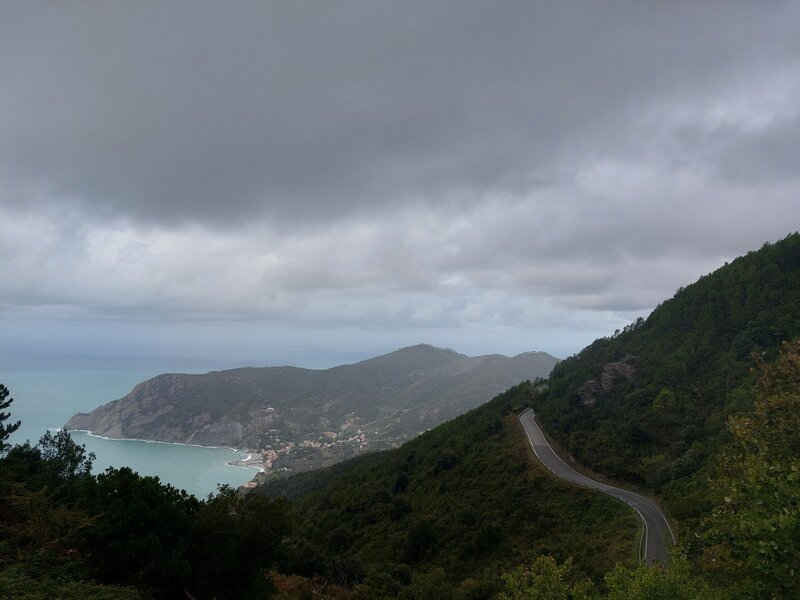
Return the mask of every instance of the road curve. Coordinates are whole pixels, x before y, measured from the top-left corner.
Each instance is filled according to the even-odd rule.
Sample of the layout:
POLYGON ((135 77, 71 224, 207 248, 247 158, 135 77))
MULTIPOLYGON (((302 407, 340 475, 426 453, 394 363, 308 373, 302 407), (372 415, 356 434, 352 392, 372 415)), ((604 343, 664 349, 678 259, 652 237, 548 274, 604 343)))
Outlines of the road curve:
POLYGON ((668 546, 676 543, 676 538, 665 516, 653 502, 632 492, 595 481, 575 471, 562 460, 552 449, 534 418, 535 414, 530 408, 519 415, 519 420, 525 431, 529 442, 536 456, 545 467, 559 477, 582 486, 598 490, 621 500, 637 511, 643 521, 643 537, 640 544, 639 553, 640 562, 650 563, 655 561, 669 562, 668 546))

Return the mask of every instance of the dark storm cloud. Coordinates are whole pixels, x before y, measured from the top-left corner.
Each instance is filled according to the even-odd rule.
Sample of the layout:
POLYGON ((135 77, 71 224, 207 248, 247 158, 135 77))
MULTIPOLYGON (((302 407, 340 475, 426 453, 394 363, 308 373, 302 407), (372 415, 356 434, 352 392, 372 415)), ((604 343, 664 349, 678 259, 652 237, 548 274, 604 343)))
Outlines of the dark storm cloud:
POLYGON ((10 183, 44 189, 44 194, 4 197, 4 203, 46 197, 79 202, 102 215, 128 215, 151 222, 237 222, 258 214, 306 220, 411 201, 446 202, 478 201, 490 193, 525 194, 558 178, 565 166, 599 154, 635 152, 641 140, 631 138, 634 115, 664 99, 699 89, 712 93, 743 74, 790 61, 800 54, 798 4, 614 3, 585 5, 562 3, 369 2, 6 3, 0 28, 0 172, 10 183))
POLYGON ((260 348, 267 343, 313 346, 320 338, 342 349, 359 339, 374 351, 377 338, 401 345, 425 340, 476 353, 541 348, 563 356, 627 323, 703 274, 767 241, 776 241, 800 226, 800 3, 706 2, 291 2, 6 2, 0 5, 0 319, 8 355, 29 335, 47 342, 54 327, 71 340, 91 331, 102 348, 146 337, 178 354, 207 348, 260 348))

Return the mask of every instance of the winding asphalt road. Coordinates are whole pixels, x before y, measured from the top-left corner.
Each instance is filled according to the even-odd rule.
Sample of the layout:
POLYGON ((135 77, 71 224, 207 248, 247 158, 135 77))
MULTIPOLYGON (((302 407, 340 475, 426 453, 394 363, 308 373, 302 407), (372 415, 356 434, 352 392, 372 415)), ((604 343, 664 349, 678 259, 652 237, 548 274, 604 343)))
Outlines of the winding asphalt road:
POLYGON ((544 466, 559 477, 582 486, 598 490, 621 500, 637 511, 643 521, 643 535, 639 550, 639 560, 649 564, 654 561, 669 562, 667 544, 676 544, 676 538, 665 516, 653 502, 632 492, 604 484, 591 479, 575 471, 562 460, 552 449, 534 418, 534 412, 530 408, 518 416, 530 443, 537 457, 544 466))

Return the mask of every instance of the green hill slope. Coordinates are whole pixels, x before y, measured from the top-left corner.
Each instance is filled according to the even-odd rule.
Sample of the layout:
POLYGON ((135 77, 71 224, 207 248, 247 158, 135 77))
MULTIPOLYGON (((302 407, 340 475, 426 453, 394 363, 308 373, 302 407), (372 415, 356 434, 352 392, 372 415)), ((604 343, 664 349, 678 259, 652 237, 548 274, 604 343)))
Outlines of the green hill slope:
POLYGON ((750 370, 753 352, 765 353, 767 360, 775 357, 780 342, 800 335, 800 235, 795 233, 775 244, 767 244, 700 279, 657 307, 646 320, 640 320, 611 337, 601 339, 558 365, 551 374, 549 388, 534 404, 545 429, 576 459, 598 471, 617 478, 640 482, 662 493, 675 518, 700 516, 709 507, 702 473, 727 434, 725 424, 728 415, 751 409, 750 370))
POLYGON ((532 457, 514 413, 530 403, 536 392, 531 384, 523 383, 483 405, 412 440, 396 450, 365 456, 326 470, 307 473, 260 487, 259 492, 291 497, 296 521, 294 559, 286 568, 287 572, 322 575, 348 586, 359 580, 372 597, 392 597, 416 578, 442 576, 442 585, 465 589, 473 586, 477 598, 496 588, 501 573, 540 554, 551 554, 562 560, 573 555, 578 572, 597 577, 617 561, 634 561, 638 519, 621 503, 597 493, 564 485, 547 474, 532 457))

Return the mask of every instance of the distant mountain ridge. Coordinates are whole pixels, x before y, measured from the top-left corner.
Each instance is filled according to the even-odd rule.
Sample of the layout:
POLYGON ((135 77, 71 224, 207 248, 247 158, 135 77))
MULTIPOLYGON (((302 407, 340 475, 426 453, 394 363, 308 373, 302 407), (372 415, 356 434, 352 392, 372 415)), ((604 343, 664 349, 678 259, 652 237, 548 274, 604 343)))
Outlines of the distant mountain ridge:
POLYGON ((68 429, 81 429, 112 438, 131 438, 255 449, 260 451, 269 470, 302 470, 330 464, 363 451, 390 447, 473 408, 520 381, 547 376, 559 360, 543 352, 530 352, 511 357, 496 355, 471 357, 446 349, 420 344, 353 364, 318 370, 289 367, 241 368, 195 375, 165 373, 137 385, 129 394, 87 413, 76 413, 64 426, 68 429))

